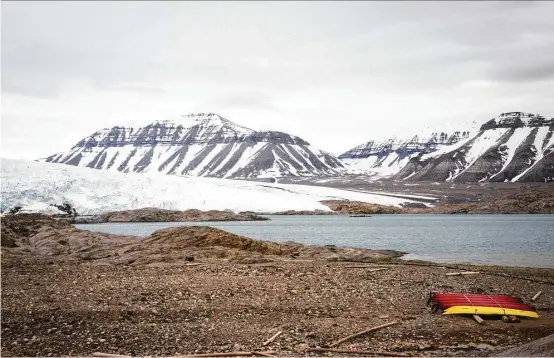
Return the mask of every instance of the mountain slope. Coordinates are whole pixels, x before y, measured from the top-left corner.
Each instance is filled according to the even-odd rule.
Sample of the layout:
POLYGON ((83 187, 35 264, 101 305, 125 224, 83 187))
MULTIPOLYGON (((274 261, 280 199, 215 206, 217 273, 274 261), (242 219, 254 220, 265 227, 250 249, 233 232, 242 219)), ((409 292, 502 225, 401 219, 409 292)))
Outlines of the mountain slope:
POLYGON ((395 137, 384 141, 370 141, 353 148, 338 157, 345 165, 350 173, 376 173, 382 176, 392 175, 398 172, 408 163, 410 159, 418 156, 424 154, 432 153, 448 146, 452 145, 469 136, 469 131, 456 131, 452 133, 441 132, 439 133, 433 133, 428 136, 416 135, 412 137, 400 139, 395 137))
POLYGON ((408 163, 394 175, 394 179, 425 180, 441 180, 463 182, 486 181, 500 182, 509 181, 550 181, 554 179, 554 118, 546 119, 540 115, 518 112, 508 112, 490 120, 482 125, 477 133, 464 140, 435 152, 426 154, 420 154, 410 159, 408 163))
POLYGON ((330 188, 288 184, 275 184, 214 178, 182 177, 164 175, 159 173, 145 174, 125 174, 114 171, 102 171, 65 165, 1 159, 1 208, 3 212, 20 205, 24 211, 59 213, 53 205, 69 204, 80 214, 98 214, 103 212, 135 209, 151 207, 175 210, 185 210, 189 209, 275 212, 290 210, 331 210, 319 202, 323 200, 353 200, 378 204, 400 206, 400 203, 417 201, 377 194, 355 192, 330 188))
POLYGON ((343 170, 341 162, 333 156, 315 148, 299 137, 276 131, 256 131, 238 125, 216 114, 210 113, 184 115, 180 121, 161 121, 152 123, 142 128, 120 127, 107 128, 96 132, 82 140, 67 152, 54 154, 43 160, 47 162, 58 163, 104 170, 114 170, 126 173, 133 172, 137 173, 158 172, 168 174, 230 178, 257 178, 291 176, 330 175, 340 174, 343 170))

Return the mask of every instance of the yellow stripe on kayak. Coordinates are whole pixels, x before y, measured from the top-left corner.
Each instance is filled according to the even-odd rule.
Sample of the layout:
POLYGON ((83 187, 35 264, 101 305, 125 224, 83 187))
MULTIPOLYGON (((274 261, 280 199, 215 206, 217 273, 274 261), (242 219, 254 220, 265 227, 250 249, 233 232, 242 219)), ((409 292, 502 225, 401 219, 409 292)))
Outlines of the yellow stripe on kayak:
POLYGON ((521 310, 515 309, 495 307, 475 306, 454 306, 445 310, 443 314, 447 315, 450 314, 461 314, 484 315, 497 315, 516 316, 534 318, 538 318, 539 316, 536 312, 532 311, 521 310))

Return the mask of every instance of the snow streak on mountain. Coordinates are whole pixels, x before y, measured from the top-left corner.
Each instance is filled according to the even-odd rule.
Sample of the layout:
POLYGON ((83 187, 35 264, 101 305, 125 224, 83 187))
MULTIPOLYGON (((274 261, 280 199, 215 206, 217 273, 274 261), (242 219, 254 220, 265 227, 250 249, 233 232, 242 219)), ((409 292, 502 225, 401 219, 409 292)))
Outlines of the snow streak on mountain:
POLYGON ((395 137, 384 141, 370 141, 354 148, 340 155, 339 157, 351 173, 376 173, 382 176, 389 176, 398 172, 407 164, 410 159, 422 154, 431 153, 458 142, 463 139, 469 137, 469 131, 457 132, 451 134, 443 132, 439 133, 433 133, 429 136, 415 135, 413 137, 400 139, 395 137))
POLYGON ((353 149, 339 156, 347 166, 349 170, 354 172, 362 170, 376 173, 402 180, 423 180, 464 182, 489 181, 497 182, 512 181, 554 181, 554 118, 548 119, 536 114, 517 112, 508 112, 486 122, 476 131, 462 131, 451 134, 443 133, 421 140, 417 136, 407 141, 391 140, 380 143, 369 142, 353 149))
POLYGON ((337 175, 342 173, 343 165, 337 158, 313 147, 303 139, 286 133, 271 131, 256 131, 236 124, 214 113, 200 113, 183 116, 179 121, 158 121, 141 128, 119 127, 107 128, 96 132, 82 140, 67 152, 55 154, 43 159, 47 162, 58 163, 104 170, 141 173, 152 172, 189 176, 203 176, 227 178, 260 178, 290 176, 337 175))
POLYGON ((426 180, 442 180, 462 182, 489 181, 497 182, 512 181, 550 181, 554 179, 554 117, 548 120, 539 115, 519 112, 505 113, 483 124, 477 133, 465 140, 437 152, 412 158, 408 164, 394 176, 399 179, 426 180))

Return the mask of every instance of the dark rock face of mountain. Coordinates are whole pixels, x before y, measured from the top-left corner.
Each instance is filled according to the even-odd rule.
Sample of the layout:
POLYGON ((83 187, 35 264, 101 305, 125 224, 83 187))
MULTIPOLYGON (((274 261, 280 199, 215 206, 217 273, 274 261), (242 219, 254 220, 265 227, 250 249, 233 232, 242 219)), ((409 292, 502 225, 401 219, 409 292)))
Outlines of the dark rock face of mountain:
POLYGON ((554 181, 554 119, 547 120, 543 116, 519 112, 509 112, 491 120, 482 125, 477 133, 466 140, 454 146, 445 148, 438 153, 415 156, 399 171, 393 176, 397 179, 468 182, 483 181, 503 182, 508 181, 554 181))
POLYGON ((501 182, 508 181, 554 181, 554 118, 548 119, 539 115, 520 112, 507 112, 486 122, 476 131, 458 131, 451 134, 445 133, 434 133, 428 139, 415 136, 406 140, 391 139, 382 142, 371 141, 354 148, 339 156, 350 172, 373 172, 385 177, 403 180, 453 181, 462 182, 489 181, 501 182))
POLYGON ((483 124, 480 128, 482 131, 490 129, 503 128, 510 128, 535 127, 550 126, 554 125, 554 118, 548 119, 540 115, 530 113, 516 112, 506 112, 508 113, 503 113, 498 117, 490 120, 483 124))
POLYGON ((339 157, 347 167, 355 172, 376 172, 385 175, 390 175, 394 174, 400 170, 408 163, 410 159, 416 156, 435 152, 447 146, 455 144, 469 136, 469 131, 458 131, 451 133, 442 132, 432 133, 430 136, 426 137, 416 135, 407 139, 392 138, 385 141, 370 141, 354 148, 340 155, 339 157))
POLYGON ((184 115, 180 121, 169 121, 155 122, 141 128, 122 127, 118 126, 98 131, 80 141, 68 152, 53 154, 44 161, 105 170, 116 170, 122 172, 159 172, 170 174, 232 178, 256 178, 290 176, 337 175, 343 171, 343 165, 337 158, 313 147, 303 139, 289 134, 275 131, 255 131, 238 125, 216 114, 210 113, 184 115))
POLYGON ((67 152, 54 154, 44 161, 105 170, 142 173, 159 172, 166 174, 250 179, 295 176, 336 176, 345 173, 376 173, 383 177, 405 180, 457 181, 462 182, 489 181, 554 181, 554 118, 548 119, 540 115, 520 112, 507 112, 486 122, 474 131, 435 132, 428 136, 415 136, 405 139, 395 138, 383 141, 369 141, 344 153, 337 158, 313 147, 303 139, 286 133, 274 131, 256 131, 238 125, 213 113, 203 113, 183 116, 181 120, 155 122, 141 128, 122 127, 118 126, 101 130, 83 139, 67 152))
POLYGON ((434 133, 428 138, 421 137, 416 135, 408 139, 400 139, 394 138, 379 142, 377 141, 371 141, 355 147, 339 156, 338 159, 344 159, 367 158, 373 156, 385 156, 395 152, 395 153, 407 155, 415 153, 430 153, 434 151, 439 147, 454 144, 460 140, 468 136, 470 132, 460 132, 458 131, 451 134, 443 132, 439 133, 434 133))

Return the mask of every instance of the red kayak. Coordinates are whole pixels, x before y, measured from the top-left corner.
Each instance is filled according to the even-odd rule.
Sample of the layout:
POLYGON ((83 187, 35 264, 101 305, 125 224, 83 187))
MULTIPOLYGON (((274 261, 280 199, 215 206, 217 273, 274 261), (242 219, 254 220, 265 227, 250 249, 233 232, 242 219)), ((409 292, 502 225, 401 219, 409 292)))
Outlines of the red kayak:
POLYGON ((430 294, 430 302, 434 302, 439 308, 444 309, 456 306, 471 306, 494 307, 506 308, 530 311, 537 311, 534 307, 523 303, 521 299, 517 297, 502 295, 470 294, 464 293, 447 293, 445 294, 435 293, 430 294))

